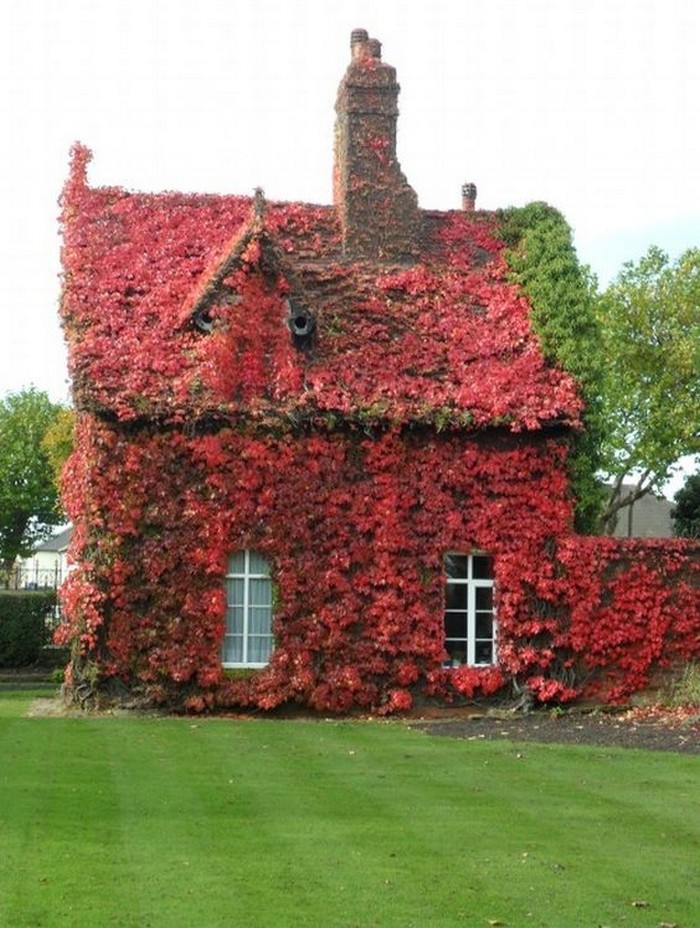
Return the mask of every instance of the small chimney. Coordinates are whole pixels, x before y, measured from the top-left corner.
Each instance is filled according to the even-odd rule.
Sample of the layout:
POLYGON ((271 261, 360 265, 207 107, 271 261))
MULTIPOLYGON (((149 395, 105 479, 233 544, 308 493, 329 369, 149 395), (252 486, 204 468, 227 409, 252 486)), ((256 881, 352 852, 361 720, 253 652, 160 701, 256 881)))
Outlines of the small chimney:
POLYGON ((462 187, 462 209, 466 212, 473 212, 475 209, 475 205, 477 194, 477 186, 473 183, 465 183, 462 187))
POLYGON ((365 29, 354 29, 351 35, 351 61, 339 87, 336 108, 334 183, 334 203, 338 211, 342 229, 344 250, 348 255, 373 260, 412 261, 417 254, 420 229, 420 217, 416 194, 406 181, 396 157, 396 127, 398 112, 397 104, 399 89, 394 68, 381 61, 381 42, 371 38, 365 29))

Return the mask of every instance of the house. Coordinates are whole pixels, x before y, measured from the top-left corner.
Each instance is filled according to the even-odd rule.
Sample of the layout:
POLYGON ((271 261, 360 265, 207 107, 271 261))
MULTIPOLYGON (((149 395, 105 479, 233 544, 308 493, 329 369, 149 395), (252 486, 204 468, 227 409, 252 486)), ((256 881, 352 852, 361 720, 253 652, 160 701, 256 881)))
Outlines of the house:
POLYGON ((572 436, 580 429, 582 405, 575 379, 546 358, 532 323, 530 303, 510 277, 497 215, 475 210, 475 186, 464 185, 462 208, 443 212, 422 209, 396 158, 398 83, 377 42, 357 29, 337 97, 332 206, 267 201, 260 189, 252 196, 133 193, 117 187, 91 188, 85 175, 90 152, 76 146, 63 199, 65 293, 61 303, 77 418, 77 448, 68 466, 64 502, 75 526, 71 552, 77 565, 63 591, 64 625, 60 638, 74 647, 66 682, 85 699, 137 699, 195 710, 245 705, 268 709, 289 701, 324 711, 408 709, 415 696, 447 698, 494 692, 512 678, 543 700, 575 694, 572 665, 587 648, 584 608, 600 591, 590 580, 602 562, 596 547, 575 590, 579 632, 575 642, 568 630, 570 609, 558 548, 572 573, 578 571, 567 464, 572 436))
POLYGON ((23 559, 15 569, 16 587, 39 589, 44 588, 57 589, 67 575, 68 569, 67 553, 72 533, 72 526, 67 526, 38 546, 32 555, 23 559))
MULTIPOLYGON (((668 538, 674 536, 671 515, 674 504, 663 497, 652 494, 646 494, 619 512, 614 532, 615 537, 668 538)), ((622 491, 634 491, 635 484, 623 484, 622 491)))

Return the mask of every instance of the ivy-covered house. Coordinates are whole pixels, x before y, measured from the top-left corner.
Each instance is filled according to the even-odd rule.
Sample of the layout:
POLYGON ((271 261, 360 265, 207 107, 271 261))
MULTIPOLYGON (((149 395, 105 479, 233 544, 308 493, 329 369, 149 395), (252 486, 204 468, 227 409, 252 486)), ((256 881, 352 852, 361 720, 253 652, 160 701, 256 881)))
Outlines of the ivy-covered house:
MULTIPOLYGON (((513 680, 543 700, 578 693, 574 669, 588 639, 572 618, 562 573, 582 560, 570 543, 574 507, 567 464, 573 437, 580 431, 583 404, 575 379, 545 356, 526 295, 513 281, 505 258, 500 216, 475 210, 473 185, 465 185, 462 208, 444 212, 421 210, 396 158, 397 77, 365 30, 353 31, 350 62, 338 91, 333 205, 321 206, 232 195, 144 194, 86 184, 87 150, 76 146, 63 200, 65 290, 62 306, 77 417, 77 446, 66 475, 65 504, 74 523, 73 553, 77 565, 64 589, 65 639, 74 644, 67 682, 81 699, 104 696, 180 705, 194 710, 239 705, 270 708, 291 700, 320 710, 406 710, 417 695, 443 697, 493 692, 513 680)), ((576 594, 579 605, 595 598, 581 579, 576 594)))

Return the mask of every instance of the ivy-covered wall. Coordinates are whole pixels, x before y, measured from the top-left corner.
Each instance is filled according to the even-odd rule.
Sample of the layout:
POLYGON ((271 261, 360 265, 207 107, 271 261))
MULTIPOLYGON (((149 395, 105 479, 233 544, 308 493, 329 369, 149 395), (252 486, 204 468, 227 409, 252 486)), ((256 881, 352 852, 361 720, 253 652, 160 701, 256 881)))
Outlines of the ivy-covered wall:
POLYGON ((585 692, 620 699, 644 684, 658 660, 698 657, 698 562, 688 544, 623 543, 571 536, 571 504, 567 494, 566 442, 508 435, 478 439, 414 432, 261 435, 229 429, 200 436, 150 430, 126 432, 84 418, 67 482, 67 506, 77 526, 74 552, 80 563, 63 590, 64 608, 71 620, 61 633, 76 649, 69 680, 81 694, 131 696, 197 711, 239 705, 269 709, 291 700, 322 711, 368 710, 385 713, 409 708, 417 695, 448 699, 494 692, 514 680, 542 702, 569 700, 585 692), (499 665, 493 668, 444 668, 444 553, 477 549, 493 554, 497 594, 499 665), (229 553, 253 547, 271 560, 276 588, 275 647, 269 666, 241 679, 229 679, 220 663, 225 607, 223 578, 229 553))
POLYGON ((67 476, 66 504, 76 527, 74 553, 80 564, 63 590, 64 607, 72 622, 62 635, 73 639, 80 653, 72 669, 74 684, 100 677, 144 688, 149 697, 199 706, 243 703, 271 707, 291 698, 323 710, 406 708, 411 703, 410 686, 440 694, 484 680, 488 688, 502 681, 501 673, 477 671, 463 680, 443 674, 443 554, 477 548, 494 553, 499 587, 499 629, 504 643, 528 607, 527 578, 538 572, 554 537, 566 530, 571 516, 564 469, 565 445, 560 441, 507 436, 487 442, 423 433, 257 435, 226 428, 215 434, 188 437, 181 432, 124 432, 84 418, 79 428, 78 449, 67 476), (270 666, 245 684, 228 682, 221 665, 224 608, 223 579, 228 554, 254 547, 272 561, 278 597, 275 619, 276 648, 270 666))

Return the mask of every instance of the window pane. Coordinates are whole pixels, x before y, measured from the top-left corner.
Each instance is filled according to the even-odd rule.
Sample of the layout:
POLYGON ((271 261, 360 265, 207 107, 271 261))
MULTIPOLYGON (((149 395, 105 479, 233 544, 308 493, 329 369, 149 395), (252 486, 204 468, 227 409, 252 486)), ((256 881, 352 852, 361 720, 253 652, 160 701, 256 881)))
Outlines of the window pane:
POLYGON ((271 624, 271 612, 269 608, 252 607, 249 611, 249 625, 248 630, 249 634, 262 634, 269 635, 271 624))
POLYGON ((493 614, 491 613, 477 612, 475 619, 475 637, 478 639, 491 639, 493 636, 493 614))
POLYGON ((448 577, 458 579, 466 579, 468 575, 469 555, 447 554, 444 559, 445 565, 445 570, 448 577))
POLYGON ((480 586, 475 587, 475 606, 477 610, 490 611, 493 609, 493 588, 490 586, 486 587, 480 586))
POLYGON ((450 610, 467 609, 468 592, 468 588, 466 584, 459 584, 447 583, 445 592, 446 602, 446 609, 450 610))
POLYGON ((489 664, 493 663, 493 643, 490 641, 475 641, 475 664, 489 664))
POLYGON ((237 606, 228 608, 226 617, 227 631, 228 634, 243 634, 244 626, 244 610, 242 606, 237 606))
POLYGON ((241 551, 230 556, 228 563, 228 574, 236 574, 243 575, 245 568, 245 552, 241 551))
POLYGON ((226 583, 227 593, 227 606, 242 606, 244 602, 244 581, 241 579, 227 579, 226 583))
POLYGON ((237 636, 227 635, 224 642, 223 663, 241 663, 243 660, 243 640, 242 636, 237 636))
POLYGON ((445 634, 446 638, 461 638, 466 640, 467 636, 467 614, 463 612, 461 613, 453 613, 445 612, 445 634))
POLYGON ((269 659, 272 648, 272 638, 269 636, 256 636, 249 639, 248 648, 248 661, 251 663, 266 663, 269 659))
POLYGON ((464 642, 456 642, 448 640, 445 643, 445 648, 449 656, 449 662, 456 667, 466 663, 467 660, 466 647, 464 642))
POLYGON ((269 576, 270 574, 269 564, 266 558, 262 555, 256 552, 251 551, 249 555, 249 570, 252 575, 260 575, 269 576))
POLYGON ((473 577, 476 579, 490 579, 493 577, 492 558, 484 555, 473 555, 473 577))
POLYGON ((272 585, 270 580, 265 579, 259 580, 251 578, 249 590, 249 601, 251 606, 271 606, 272 602, 272 585))

